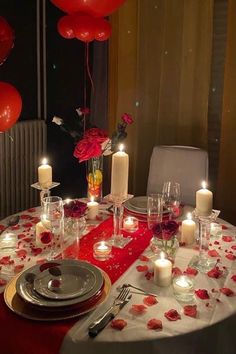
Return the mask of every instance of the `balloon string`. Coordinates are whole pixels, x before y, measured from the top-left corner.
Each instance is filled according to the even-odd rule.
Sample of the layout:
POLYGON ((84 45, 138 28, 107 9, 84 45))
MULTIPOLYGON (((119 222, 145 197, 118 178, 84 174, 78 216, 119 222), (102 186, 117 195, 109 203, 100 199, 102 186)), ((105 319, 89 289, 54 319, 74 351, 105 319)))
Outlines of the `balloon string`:
MULTIPOLYGON (((85 109, 87 106, 87 79, 86 74, 87 76, 86 72, 87 68, 86 70, 86 55, 87 57, 86 43, 84 49, 84 103, 83 108, 85 109)), ((83 130, 85 133, 86 127, 86 116, 84 112, 83 117, 83 130)))
POLYGON ((87 41, 86 46, 86 63, 87 73, 90 80, 91 86, 93 92, 94 94, 94 84, 91 73, 89 63, 89 44, 87 41))

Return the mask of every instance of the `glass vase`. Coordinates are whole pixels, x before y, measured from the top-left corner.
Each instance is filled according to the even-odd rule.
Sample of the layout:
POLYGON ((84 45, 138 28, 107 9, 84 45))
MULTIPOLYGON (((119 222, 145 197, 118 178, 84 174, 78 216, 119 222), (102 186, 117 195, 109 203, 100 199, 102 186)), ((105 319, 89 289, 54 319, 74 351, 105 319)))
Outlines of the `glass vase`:
POLYGON ((161 252, 164 252, 167 258, 173 263, 174 263, 176 254, 179 247, 179 243, 177 238, 178 237, 174 236, 169 240, 164 240, 164 239, 153 236, 150 243, 151 251, 152 249, 153 253, 158 254, 161 252))
POLYGON ((103 172, 103 156, 101 155, 102 156, 92 158, 88 160, 87 167, 87 182, 88 184, 87 195, 90 200, 91 198, 95 201, 100 202, 102 198, 102 192, 103 172))
POLYGON ((80 217, 65 217, 64 220, 64 228, 63 247, 62 245, 63 251, 63 258, 66 259, 78 259, 79 255, 79 252, 80 238, 86 226, 86 220, 84 216, 80 217))

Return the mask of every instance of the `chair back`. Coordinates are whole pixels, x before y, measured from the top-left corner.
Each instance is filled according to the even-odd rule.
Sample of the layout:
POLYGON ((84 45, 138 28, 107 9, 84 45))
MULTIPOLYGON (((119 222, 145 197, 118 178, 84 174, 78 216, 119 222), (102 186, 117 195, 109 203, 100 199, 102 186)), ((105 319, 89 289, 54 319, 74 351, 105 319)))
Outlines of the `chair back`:
POLYGON ((147 189, 147 194, 161 192, 164 181, 174 181, 180 183, 181 191, 181 201, 182 203, 194 206, 195 204, 196 192, 201 186, 201 181, 208 181, 208 153, 204 150, 198 148, 187 146, 165 145, 158 146, 155 146, 151 155, 147 189))

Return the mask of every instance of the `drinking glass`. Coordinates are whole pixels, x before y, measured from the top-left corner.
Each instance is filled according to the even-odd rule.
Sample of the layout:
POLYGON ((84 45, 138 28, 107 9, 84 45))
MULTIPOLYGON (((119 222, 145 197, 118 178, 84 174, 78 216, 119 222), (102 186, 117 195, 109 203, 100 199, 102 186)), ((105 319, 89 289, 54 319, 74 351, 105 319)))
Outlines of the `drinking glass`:
POLYGON ((55 196, 49 196, 51 197, 46 197, 42 199, 42 206, 41 221, 44 227, 51 232, 52 238, 50 244, 48 244, 49 248, 49 259, 53 259, 60 253, 61 249, 61 243, 63 235, 64 229, 64 225, 63 221, 64 217, 63 201, 62 198, 55 196))
POLYGON ((181 199, 180 189, 180 185, 178 182, 166 181, 168 182, 164 182, 162 192, 164 204, 168 211, 170 212, 169 216, 170 220, 174 214, 179 207, 181 199))
POLYGON ((152 194, 148 195, 147 204, 147 216, 148 228, 151 229, 158 223, 162 221, 163 207, 163 198, 162 194, 158 194, 160 193, 156 194, 152 194))

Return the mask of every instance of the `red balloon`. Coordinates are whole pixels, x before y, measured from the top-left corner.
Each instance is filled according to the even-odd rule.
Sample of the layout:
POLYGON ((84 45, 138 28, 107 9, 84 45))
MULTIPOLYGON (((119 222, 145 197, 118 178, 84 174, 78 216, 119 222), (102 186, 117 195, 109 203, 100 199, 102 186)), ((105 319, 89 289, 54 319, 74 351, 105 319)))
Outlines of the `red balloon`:
POLYGON ((14 32, 13 30, 6 20, 2 17, 0 17, 0 66, 6 60, 10 52, 14 45, 14 32))
POLYGON ((110 23, 106 20, 102 18, 97 18, 95 24, 95 39, 99 41, 104 41, 108 39, 111 35, 112 28, 110 23))
POLYGON ((74 31, 76 38, 84 42, 90 42, 94 40, 95 38, 95 34, 94 19, 91 17, 86 15, 82 15, 76 14, 78 15, 74 16, 74 31))
POLYGON ((68 39, 70 39, 75 38, 74 29, 73 30, 74 25, 73 21, 73 17, 69 15, 67 15, 60 18, 57 24, 57 28, 60 35, 65 38, 68 39))
POLYGON ((51 0, 52 3, 63 11, 70 14, 78 12, 90 15, 94 17, 103 17, 107 16, 119 8, 125 1, 126 0, 51 0))
POLYGON ((0 132, 4 132, 10 128, 15 124, 18 119, 22 109, 22 101, 21 96, 15 87, 8 83, 4 82, 0 82, 0 132))

